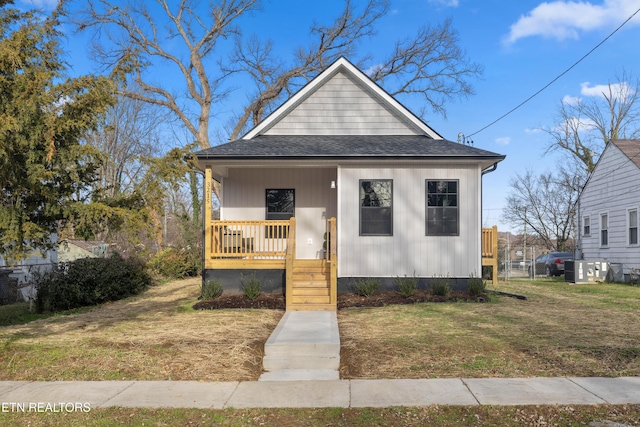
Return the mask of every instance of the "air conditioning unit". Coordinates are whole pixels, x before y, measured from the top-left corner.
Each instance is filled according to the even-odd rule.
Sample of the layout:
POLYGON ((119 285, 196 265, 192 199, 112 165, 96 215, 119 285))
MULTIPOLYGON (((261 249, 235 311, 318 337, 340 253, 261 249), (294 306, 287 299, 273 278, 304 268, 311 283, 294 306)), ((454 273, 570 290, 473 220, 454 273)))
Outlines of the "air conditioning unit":
POLYGON ((605 281, 610 268, 609 267, 609 262, 602 260, 595 261, 581 260, 565 260, 565 281, 573 283, 591 283, 605 281))

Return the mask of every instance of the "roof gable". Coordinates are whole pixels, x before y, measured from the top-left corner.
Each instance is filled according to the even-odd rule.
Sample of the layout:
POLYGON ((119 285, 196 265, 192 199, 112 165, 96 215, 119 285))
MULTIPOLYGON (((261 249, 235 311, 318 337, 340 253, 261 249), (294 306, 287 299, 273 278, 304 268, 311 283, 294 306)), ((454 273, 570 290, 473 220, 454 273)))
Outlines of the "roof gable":
POLYGON ((582 199, 584 194, 587 192, 593 181, 597 181, 604 176, 611 174, 611 170, 615 170, 619 171, 627 163, 634 165, 635 168, 640 169, 640 140, 637 139, 633 140, 628 139, 624 140, 609 140, 599 158, 593 170, 589 175, 578 198, 582 199), (614 166, 611 165, 613 160, 614 166))
POLYGON ((640 139, 625 139, 623 140, 612 140, 611 143, 617 147, 636 167, 640 168, 640 139))
POLYGON ((242 138, 246 140, 262 135, 422 135, 435 139, 442 139, 442 137, 365 75, 345 58, 341 57, 283 104, 242 138))

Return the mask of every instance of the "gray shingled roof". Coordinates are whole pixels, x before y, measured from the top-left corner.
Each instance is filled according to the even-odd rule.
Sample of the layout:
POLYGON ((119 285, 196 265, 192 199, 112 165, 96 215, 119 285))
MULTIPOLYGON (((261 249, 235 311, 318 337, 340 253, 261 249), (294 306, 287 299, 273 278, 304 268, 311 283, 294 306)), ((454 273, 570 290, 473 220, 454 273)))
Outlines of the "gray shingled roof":
POLYGON ((506 156, 446 140, 438 140, 419 135, 398 136, 360 135, 313 135, 291 136, 262 135, 249 140, 240 140, 216 146, 195 153, 200 160, 215 159, 291 159, 314 158, 339 159, 378 158, 462 158, 489 159, 502 160, 506 156))

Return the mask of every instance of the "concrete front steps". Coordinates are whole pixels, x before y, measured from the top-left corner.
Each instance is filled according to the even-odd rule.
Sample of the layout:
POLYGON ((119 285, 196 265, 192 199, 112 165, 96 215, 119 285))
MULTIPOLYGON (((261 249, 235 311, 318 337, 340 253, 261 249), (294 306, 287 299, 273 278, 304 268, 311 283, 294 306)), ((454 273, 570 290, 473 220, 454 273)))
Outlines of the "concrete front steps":
POLYGON ((265 355, 263 359, 263 368, 264 372, 258 381, 334 380, 339 380, 340 350, 340 344, 337 320, 337 315, 335 311, 287 311, 265 344, 265 355))

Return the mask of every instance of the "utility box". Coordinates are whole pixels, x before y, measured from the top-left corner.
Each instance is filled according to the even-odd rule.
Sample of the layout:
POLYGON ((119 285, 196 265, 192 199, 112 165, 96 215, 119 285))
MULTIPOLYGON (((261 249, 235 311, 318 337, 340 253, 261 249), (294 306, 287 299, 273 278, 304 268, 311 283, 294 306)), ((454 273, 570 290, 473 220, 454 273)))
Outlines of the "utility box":
POLYGON ((619 263, 611 263, 609 267, 609 271, 606 278, 607 281, 619 283, 624 283, 625 279, 623 271, 623 264, 619 263))
POLYGON ((602 260, 597 261, 577 260, 565 260, 565 281, 573 283, 590 283, 605 281, 610 268, 609 267, 609 262, 602 260))

